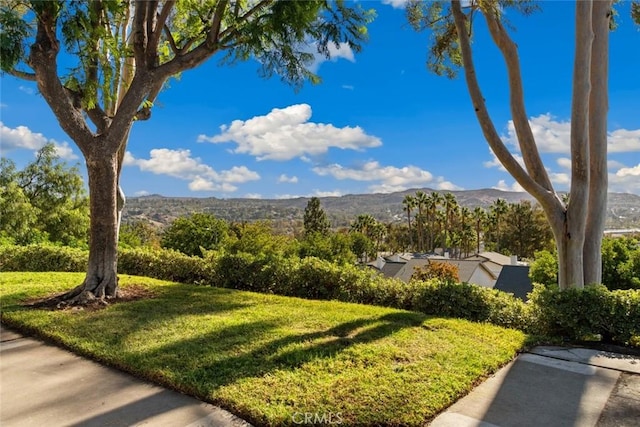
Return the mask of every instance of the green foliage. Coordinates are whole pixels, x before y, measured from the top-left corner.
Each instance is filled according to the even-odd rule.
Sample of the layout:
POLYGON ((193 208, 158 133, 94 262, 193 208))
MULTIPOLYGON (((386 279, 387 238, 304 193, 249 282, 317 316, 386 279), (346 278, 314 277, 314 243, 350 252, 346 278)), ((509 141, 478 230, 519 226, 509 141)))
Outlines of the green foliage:
POLYGON ((47 240, 69 246, 82 246, 86 245, 89 224, 88 201, 82 178, 77 167, 68 167, 66 163, 59 160, 53 144, 47 144, 38 151, 35 161, 31 162, 19 172, 12 161, 4 158, 0 162, 0 207, 2 211, 0 218, 0 235, 19 244, 35 243, 47 240))
POLYGON ((415 268, 410 280, 415 280, 426 281, 432 279, 437 279, 443 282, 450 283, 456 283, 460 281, 459 276, 459 270, 457 266, 452 264, 439 262, 430 262, 426 265, 416 269, 415 268))
POLYGON ((134 248, 143 247, 160 248, 161 244, 161 240, 158 228, 148 221, 137 220, 132 222, 122 224, 120 228, 119 237, 119 245, 122 247, 134 248))
POLYGON ((602 244, 603 284, 610 289, 640 289, 640 247, 637 240, 630 238, 604 238, 602 244))
MULTIPOLYGON (((604 237, 602 244, 602 265, 603 285, 611 290, 640 289, 640 246, 637 240, 632 238, 618 238, 604 237)), ((558 268, 556 255, 548 251, 536 252, 534 261, 530 264, 530 277, 533 283, 539 283, 549 286, 557 284, 557 274, 558 268)))
POLYGON ((350 236, 342 233, 333 233, 328 235, 324 235, 320 233, 310 233, 305 235, 299 244, 299 254, 300 258, 313 257, 342 264, 351 264, 355 262, 356 258, 351 249, 351 241, 350 236))
MULTIPOLYGON (((425 281, 413 280, 409 284, 393 279, 387 279, 370 269, 349 265, 341 265, 311 257, 303 259, 275 254, 225 253, 221 254, 209 253, 206 258, 191 257, 175 251, 138 248, 121 250, 118 262, 119 273, 141 275, 159 279, 312 299, 338 300, 346 302, 377 305, 416 311, 431 315, 455 317, 523 330, 527 332, 550 337, 564 337, 572 340, 597 339, 607 342, 629 345, 640 342, 640 290, 624 290, 610 291, 602 286, 594 286, 579 290, 573 289, 562 292, 555 286, 536 285, 527 304, 507 293, 470 284, 463 284, 433 279, 425 281)), ((0 271, 82 271, 86 269, 88 254, 85 250, 47 245, 0 246, 0 271)))
POLYGON ((350 232, 351 250, 356 256, 359 261, 365 263, 372 257, 375 256, 375 246, 373 241, 363 233, 359 232, 350 232))
POLYGON ((530 263, 529 276, 532 282, 542 284, 546 286, 550 286, 557 285, 558 281, 557 277, 558 273, 558 265, 557 256, 549 251, 543 250, 535 253, 534 260, 530 263))
POLYGON ((163 280, 177 281, 184 283, 198 284, 208 281, 211 274, 210 265, 201 258, 191 256, 172 250, 168 250, 145 248, 136 248, 132 249, 120 249, 118 259, 118 269, 119 273, 145 276, 163 280))
POLYGON ((429 314, 462 318, 475 321, 484 321, 507 327, 525 329, 529 321, 525 303, 511 295, 496 290, 465 283, 444 282, 433 279, 428 281, 416 281, 411 283, 410 301, 407 308, 429 314))
POLYGON ((536 285, 530 297, 530 301, 532 308, 532 320, 531 331, 541 335, 564 337, 571 340, 601 340, 608 343, 629 344, 640 337, 640 290, 625 290, 609 291, 603 286, 590 286, 583 289, 569 289, 561 292, 557 286, 547 287, 536 285))
POLYGON ((255 255, 271 255, 275 254, 284 255, 294 255, 297 251, 297 242, 293 238, 286 236, 273 234, 271 223, 264 221, 257 221, 250 223, 234 223, 230 225, 230 237, 229 241, 225 246, 225 251, 232 253, 249 253, 255 255))
POLYGON ((0 69, 5 72, 13 70, 20 61, 25 57, 26 45, 26 39, 34 32, 30 24, 24 20, 25 7, 15 0, 3 0, 0 4, 0 69))
POLYGON ((86 270, 88 261, 88 251, 77 248, 54 246, 50 244, 31 244, 33 245, 22 246, 4 245, 0 246, 0 271, 20 271, 43 272, 51 271, 64 272, 78 272, 86 270))
POLYGON ((319 198, 313 196, 309 201, 305 209, 303 219, 304 229, 305 235, 318 233, 322 235, 327 235, 330 228, 330 224, 325 211, 321 207, 319 198))
POLYGON ((180 217, 174 220, 170 226, 165 230, 162 237, 161 246, 164 248, 177 250, 187 255, 200 256, 204 255, 201 249, 210 250, 215 250, 220 248, 226 242, 228 235, 228 225, 226 221, 218 219, 213 215, 205 213, 195 213, 188 217, 180 217))

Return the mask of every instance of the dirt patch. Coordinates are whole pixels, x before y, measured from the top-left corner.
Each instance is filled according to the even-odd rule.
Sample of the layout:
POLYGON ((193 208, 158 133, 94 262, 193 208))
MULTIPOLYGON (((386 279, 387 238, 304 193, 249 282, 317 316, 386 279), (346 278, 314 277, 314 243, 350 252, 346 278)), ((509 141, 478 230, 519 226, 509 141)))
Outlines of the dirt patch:
POLYGON ((112 304, 124 303, 144 299, 155 298, 155 293, 143 285, 129 284, 125 287, 119 287, 118 294, 114 299, 113 297, 102 300, 98 299, 93 300, 82 305, 69 305, 64 303, 61 299, 62 294, 58 294, 51 296, 26 301, 22 306, 35 309, 58 310, 85 310, 94 311, 103 309, 112 304))

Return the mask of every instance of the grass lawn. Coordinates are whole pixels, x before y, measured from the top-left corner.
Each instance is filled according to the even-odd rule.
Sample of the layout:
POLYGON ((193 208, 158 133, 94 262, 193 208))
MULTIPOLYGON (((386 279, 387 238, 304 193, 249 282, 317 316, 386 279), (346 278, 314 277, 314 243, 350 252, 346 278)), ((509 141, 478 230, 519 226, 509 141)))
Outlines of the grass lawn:
POLYGON ((133 276, 120 276, 123 288, 137 285, 152 291, 153 297, 113 305, 101 310, 63 310, 25 309, 20 302, 69 289, 82 281, 84 275, 75 273, 3 273, 0 277, 0 299, 3 322, 61 343, 74 351, 221 406, 256 425, 291 425, 293 413, 334 414, 346 425, 423 425, 492 372, 513 358, 528 338, 522 332, 456 319, 436 318, 413 312, 340 302, 314 301, 207 287, 198 287, 133 276))

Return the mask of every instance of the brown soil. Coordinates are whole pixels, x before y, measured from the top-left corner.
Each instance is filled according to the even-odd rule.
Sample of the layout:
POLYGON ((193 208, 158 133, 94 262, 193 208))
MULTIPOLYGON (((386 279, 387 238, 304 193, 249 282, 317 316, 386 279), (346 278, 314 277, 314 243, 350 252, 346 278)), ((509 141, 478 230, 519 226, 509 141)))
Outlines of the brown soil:
POLYGON ((81 306, 64 304, 59 297, 64 294, 59 294, 42 298, 26 301, 24 307, 52 310, 88 310, 93 311, 103 309, 110 305, 134 301, 142 299, 152 298, 156 295, 150 290, 142 285, 130 284, 125 287, 119 287, 117 298, 107 298, 104 300, 97 299, 81 306))

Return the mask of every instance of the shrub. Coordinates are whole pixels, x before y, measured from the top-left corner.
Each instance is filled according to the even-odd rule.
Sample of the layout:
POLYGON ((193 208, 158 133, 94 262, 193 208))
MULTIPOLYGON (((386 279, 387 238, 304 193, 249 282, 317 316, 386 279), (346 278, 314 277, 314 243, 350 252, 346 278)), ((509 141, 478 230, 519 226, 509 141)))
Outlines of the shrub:
POLYGON ((558 285, 558 264, 556 255, 546 250, 535 252, 534 261, 530 264, 529 275, 530 278, 533 283, 539 283, 548 286, 558 285))
POLYGON ((629 344, 636 340, 640 337, 640 290, 625 290, 609 291, 603 285, 592 286, 582 289, 569 289, 561 292, 557 286, 546 288, 540 285, 536 285, 530 297, 533 320, 528 331, 538 334, 550 336, 559 336, 571 340, 600 340, 608 343, 629 344))
POLYGON ((449 283, 455 283, 460 281, 459 276, 459 270, 456 265, 440 262, 430 262, 426 265, 416 269, 415 268, 410 280, 417 280, 426 281, 432 279, 437 279, 449 283))
POLYGON ((412 281, 413 288, 410 293, 411 300, 407 308, 429 314, 462 318, 474 321, 484 321, 507 327, 511 327, 523 329, 527 324, 529 320, 525 303, 509 294, 500 291, 466 283, 455 283, 432 279, 428 281, 412 281))
POLYGON ((228 226, 227 222, 207 213, 195 213, 188 217, 180 217, 174 220, 168 228, 164 231, 161 242, 162 248, 173 249, 179 251, 187 255, 199 256, 203 255, 201 248, 208 250, 217 249, 224 243, 228 235, 228 226))
POLYGON ((49 271, 66 272, 81 272, 87 270, 88 256, 88 251, 76 248, 64 247, 56 246, 48 244, 35 244, 24 246, 0 246, 0 271, 20 271, 43 272, 49 271))
POLYGON ((207 281, 211 274, 209 264, 201 258, 188 256, 177 251, 165 249, 135 248, 137 249, 120 249, 118 253, 118 270, 120 273, 144 276, 165 280, 174 281, 185 283, 202 283, 207 281))

